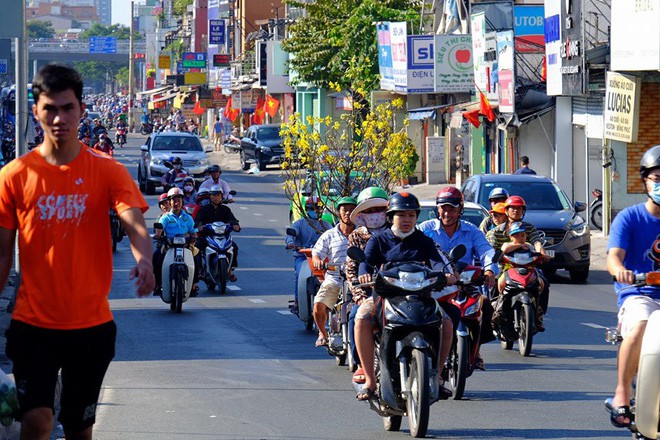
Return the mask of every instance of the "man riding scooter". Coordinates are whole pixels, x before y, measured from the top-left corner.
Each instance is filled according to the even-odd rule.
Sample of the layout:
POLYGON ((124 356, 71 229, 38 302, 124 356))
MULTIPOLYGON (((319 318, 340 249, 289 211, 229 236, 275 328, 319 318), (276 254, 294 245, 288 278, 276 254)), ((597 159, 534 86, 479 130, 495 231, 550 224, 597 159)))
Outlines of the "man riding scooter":
POLYGON ((183 163, 182 159, 179 157, 174 157, 171 163, 172 168, 167 171, 161 178, 161 183, 165 191, 169 191, 171 188, 175 187, 175 181, 182 169, 183 163))
POLYGON ((294 251, 294 301, 290 306, 291 313, 295 314, 299 314, 298 295, 298 277, 301 265, 306 263, 307 259, 305 255, 299 252, 299 249, 312 248, 323 233, 332 227, 329 223, 322 219, 323 205, 318 196, 308 196, 305 202, 305 211, 306 215, 293 223, 290 227, 296 231, 295 237, 290 235, 285 235, 286 248, 294 251))

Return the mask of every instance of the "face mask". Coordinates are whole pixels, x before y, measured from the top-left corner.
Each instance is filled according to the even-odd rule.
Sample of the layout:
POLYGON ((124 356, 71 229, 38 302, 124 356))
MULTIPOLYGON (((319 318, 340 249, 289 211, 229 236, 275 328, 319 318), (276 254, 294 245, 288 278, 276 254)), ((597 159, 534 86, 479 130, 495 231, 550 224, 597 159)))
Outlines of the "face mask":
POLYGON ((317 219, 318 217, 317 212, 313 210, 309 210, 308 212, 307 210, 307 216, 311 219, 317 219))
POLYGON ((415 228, 412 229, 408 232, 403 232, 401 231, 393 225, 391 228, 391 229, 395 236, 396 236, 401 239, 403 239, 411 235, 415 230, 415 228))
POLYGON ((192 192, 194 188, 194 186, 190 185, 185 185, 184 187, 184 191, 188 192, 192 192))
POLYGON ((370 229, 377 229, 381 227, 385 224, 386 220, 386 212, 381 212, 365 214, 367 213, 361 213, 356 216, 356 221, 361 224, 358 226, 364 226, 370 229))
POLYGON ((656 183, 655 181, 653 184, 653 188, 651 192, 649 195, 655 203, 656 203, 660 204, 660 182, 656 183))
POLYGON ((181 165, 179 164, 174 164, 173 167, 175 170, 179 170, 181 167, 181 165))

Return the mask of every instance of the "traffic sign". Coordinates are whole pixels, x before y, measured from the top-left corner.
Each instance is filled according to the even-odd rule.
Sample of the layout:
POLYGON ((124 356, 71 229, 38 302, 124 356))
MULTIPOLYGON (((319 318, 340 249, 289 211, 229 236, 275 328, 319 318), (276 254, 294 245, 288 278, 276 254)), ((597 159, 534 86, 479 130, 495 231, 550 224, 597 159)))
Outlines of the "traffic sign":
POLYGON ((207 60, 207 56, 205 52, 185 52, 182 56, 182 61, 183 67, 190 68, 206 68, 207 60))
POLYGON ((215 20, 209 20, 209 44, 226 45, 226 20, 217 19, 215 20))
POLYGON ((5 75, 8 73, 8 60, 6 59, 0 59, 0 74, 5 75))
POLYGON ((89 53, 98 53, 111 54, 117 52, 117 42, 116 37, 89 37, 89 53))

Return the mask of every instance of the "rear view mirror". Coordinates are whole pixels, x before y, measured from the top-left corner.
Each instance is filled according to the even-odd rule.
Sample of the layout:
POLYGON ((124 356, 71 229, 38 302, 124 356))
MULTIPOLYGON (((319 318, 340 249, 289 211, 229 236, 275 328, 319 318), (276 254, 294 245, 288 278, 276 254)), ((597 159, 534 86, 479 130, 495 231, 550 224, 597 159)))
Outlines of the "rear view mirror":
POLYGON ((142 145, 140 148, 140 150, 144 152, 148 152, 148 146, 145 144, 146 145, 142 145))
POLYGON ((238 193, 234 190, 230 190, 229 192, 230 193, 228 194, 233 196, 237 194, 238 193))
POLYGON ((465 256, 467 250, 465 246, 466 245, 460 244, 455 247, 449 252, 449 258, 450 258, 452 262, 456 262, 460 260, 463 256, 465 256))

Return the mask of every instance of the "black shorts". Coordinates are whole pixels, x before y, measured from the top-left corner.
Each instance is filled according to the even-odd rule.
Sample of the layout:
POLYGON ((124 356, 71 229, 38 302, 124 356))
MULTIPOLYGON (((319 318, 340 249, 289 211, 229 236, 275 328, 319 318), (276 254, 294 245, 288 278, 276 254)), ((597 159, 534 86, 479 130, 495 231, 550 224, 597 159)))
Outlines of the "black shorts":
POLYGON ((90 328, 75 330, 57 330, 35 327, 13 319, 6 332, 7 340, 6 353, 13 363, 13 371, 17 387, 20 410, 19 417, 31 409, 45 407, 53 409, 59 369, 61 369, 62 385, 59 420, 65 430, 76 432, 81 431, 94 424, 97 402, 105 373, 115 353, 116 327, 114 321, 90 328))

